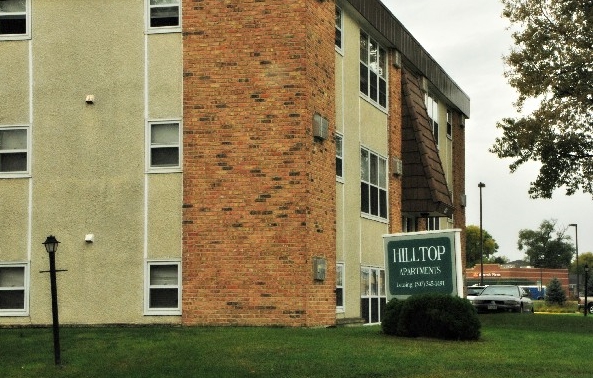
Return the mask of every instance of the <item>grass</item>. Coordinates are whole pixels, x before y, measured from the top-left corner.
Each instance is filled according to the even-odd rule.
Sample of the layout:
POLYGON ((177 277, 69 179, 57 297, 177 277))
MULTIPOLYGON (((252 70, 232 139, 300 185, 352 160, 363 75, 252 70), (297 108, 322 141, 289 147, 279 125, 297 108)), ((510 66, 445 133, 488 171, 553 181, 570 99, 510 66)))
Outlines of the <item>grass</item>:
POLYGON ((533 314, 479 314, 482 325, 482 335, 480 341, 468 342, 398 338, 382 335, 379 327, 333 328, 328 329, 179 327, 117 328, 61 328, 62 367, 54 366, 51 328, 0 329, 0 365, 3 377, 273 377, 417 377, 430 378, 453 377, 514 377, 524 375, 539 377, 590 377, 591 373, 584 362, 590 359, 589 343, 593 334, 593 318, 575 314, 533 314))
POLYGON ((560 313, 573 313, 577 312, 578 301, 566 301, 562 306, 555 304, 548 305, 544 300, 533 300, 534 308, 535 312, 560 313))

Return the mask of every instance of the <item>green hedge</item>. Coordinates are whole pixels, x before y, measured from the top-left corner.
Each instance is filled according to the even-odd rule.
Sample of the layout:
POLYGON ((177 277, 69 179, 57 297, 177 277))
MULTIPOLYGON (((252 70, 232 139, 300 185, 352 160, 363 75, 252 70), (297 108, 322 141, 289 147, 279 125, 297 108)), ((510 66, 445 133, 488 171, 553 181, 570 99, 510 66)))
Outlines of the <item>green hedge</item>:
POLYGON ((422 294, 411 296, 404 301, 393 299, 387 303, 382 322, 382 330, 385 334, 406 337, 427 337, 451 340, 479 340, 481 325, 475 309, 470 302, 466 299, 443 294, 422 294))

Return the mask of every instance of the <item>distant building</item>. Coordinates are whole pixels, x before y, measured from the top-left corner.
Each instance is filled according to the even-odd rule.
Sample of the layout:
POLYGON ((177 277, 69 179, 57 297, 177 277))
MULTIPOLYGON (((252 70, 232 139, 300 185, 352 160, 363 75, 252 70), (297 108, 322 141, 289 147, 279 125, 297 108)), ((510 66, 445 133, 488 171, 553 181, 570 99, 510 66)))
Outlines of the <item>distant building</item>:
POLYGON ((49 286, 47 254, 41 244, 50 233, 61 242, 57 254, 58 284, 61 323, 77 324, 116 323, 169 323, 193 325, 256 325, 323 326, 344 322, 378 323, 386 298, 382 234, 465 227, 465 119, 469 117, 469 98, 379 0, 217 1, 170 1, 165 5, 146 0, 75 4, 64 0, 0 1, 0 69, 3 79, 0 95, 0 324, 46 324, 51 322, 49 286))
MULTIPOLYGON (((502 265, 496 264, 484 264, 483 269, 484 273, 483 280, 484 285, 507 284, 529 286, 547 286, 553 278, 557 278, 567 293, 569 292, 569 278, 568 269, 544 269, 529 267, 517 267, 514 263, 502 265)), ((480 284, 481 272, 481 265, 477 263, 474 267, 466 269, 466 282, 467 286, 480 284)))

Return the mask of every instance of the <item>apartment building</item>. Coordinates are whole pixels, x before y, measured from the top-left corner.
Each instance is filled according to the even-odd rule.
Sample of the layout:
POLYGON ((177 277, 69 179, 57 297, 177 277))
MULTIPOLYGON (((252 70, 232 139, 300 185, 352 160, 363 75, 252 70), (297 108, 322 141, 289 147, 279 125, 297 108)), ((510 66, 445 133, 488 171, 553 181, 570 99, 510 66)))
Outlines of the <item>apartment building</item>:
POLYGON ((129 323, 179 323, 189 325, 258 325, 325 326, 340 323, 378 323, 385 300, 383 235, 387 233, 464 227, 464 121, 469 115, 469 98, 379 0, 224 1, 130 0, 92 4, 50 0, 0 0, 0 70, 3 74, 0 97, 0 324, 48 324, 51 318, 49 286, 47 253, 41 244, 49 234, 61 241, 57 253, 60 322, 76 324, 129 323))

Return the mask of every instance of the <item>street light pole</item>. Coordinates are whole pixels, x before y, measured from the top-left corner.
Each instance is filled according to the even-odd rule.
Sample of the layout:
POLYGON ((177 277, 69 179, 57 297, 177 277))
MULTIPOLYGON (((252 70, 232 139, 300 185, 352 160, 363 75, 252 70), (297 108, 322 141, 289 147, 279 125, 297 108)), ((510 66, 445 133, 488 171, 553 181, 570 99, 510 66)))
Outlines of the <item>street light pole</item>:
POLYGON ((585 274, 585 294, 584 313, 585 318, 589 309, 588 302, 588 297, 587 299, 588 293, 588 276, 589 268, 588 264, 585 264, 584 268, 585 274))
POLYGON ((47 236, 47 240, 43 243, 49 256, 49 262, 50 266, 49 270, 50 276, 51 293, 52 301, 52 315, 53 333, 54 357, 55 365, 61 365, 59 332, 59 319, 58 312, 57 291, 56 272, 55 259, 55 255, 59 242, 53 235, 47 236))
POLYGON ((576 259, 576 267, 577 277, 576 286, 577 298, 580 294, 579 287, 580 280, 579 271, 579 262, 578 257, 579 259, 578 244, 578 225, 576 224, 569 224, 569 227, 575 227, 575 239, 576 259))
POLYGON ((483 238, 482 215, 482 190, 485 186, 485 184, 481 182, 478 184, 479 190, 479 205, 480 237, 480 265, 481 269, 480 272, 480 285, 482 286, 484 285, 484 281, 483 279, 484 275, 483 264, 483 238))

